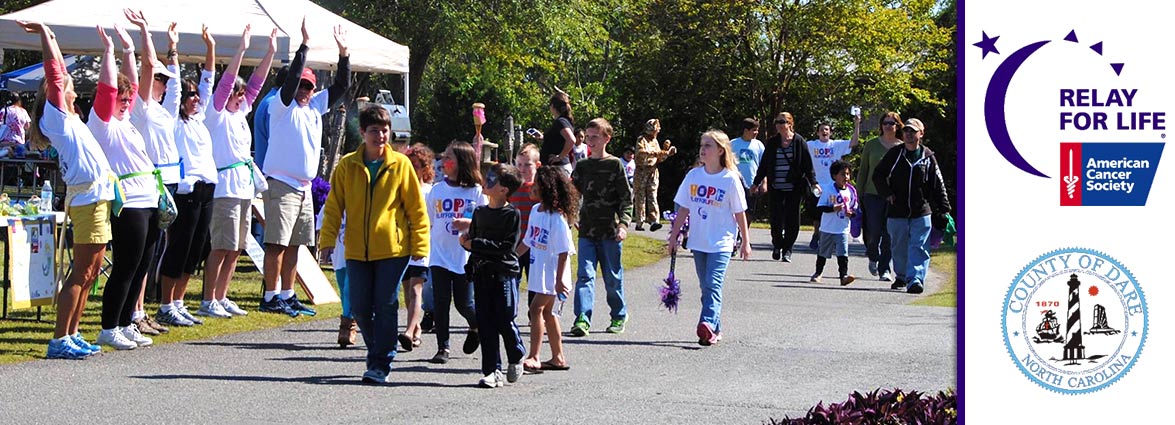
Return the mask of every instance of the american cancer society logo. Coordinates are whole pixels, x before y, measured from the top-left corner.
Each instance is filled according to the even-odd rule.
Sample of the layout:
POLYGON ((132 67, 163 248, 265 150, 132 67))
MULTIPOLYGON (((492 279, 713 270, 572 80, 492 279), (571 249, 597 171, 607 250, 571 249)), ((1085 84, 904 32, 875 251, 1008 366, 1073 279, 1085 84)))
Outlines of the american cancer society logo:
MULTIPOLYGON (((1142 143, 1132 142, 1100 143, 1060 142, 1059 200, 1061 206, 1145 206, 1165 143, 1142 143)), ((1129 139, 1139 140, 1141 135, 1166 130, 1167 116, 1165 112, 1149 110, 1141 105, 1144 91, 1137 88, 1120 88, 1058 87, 1058 96, 1047 102, 1058 108, 1057 118, 1042 121, 1059 123, 1059 131, 1105 132, 1127 134, 1129 139)), ((984 102, 984 111, 986 128, 995 148, 1011 165, 1033 176, 1051 178, 1033 166, 1017 149, 1006 123, 1005 102, 1011 82, 1017 71, 1035 52, 1047 46, 1065 46, 1085 44, 1088 49, 1074 50, 1100 56, 1104 54, 1104 42, 1081 43, 1075 31, 1070 31, 1062 40, 1038 40, 1014 51, 999 64, 989 81, 984 102)), ((1122 85, 1118 79, 1125 70, 1126 63, 1109 63, 1103 80, 1091 85, 1107 84, 1122 85)), ((990 54, 1001 54, 996 46, 999 36, 991 37, 983 31, 982 41, 972 44, 982 50, 982 60, 990 54)))
POLYGON ((1065 394, 1080 394, 1098 391, 1118 381, 1135 365, 1146 339, 1148 326, 1147 305, 1142 291, 1132 273, 1116 259, 1097 251, 1081 248, 1066 248, 1044 254, 1029 263, 1013 280, 1004 301, 1002 318, 1004 342, 1012 360, 1027 378, 1046 389, 1065 394))

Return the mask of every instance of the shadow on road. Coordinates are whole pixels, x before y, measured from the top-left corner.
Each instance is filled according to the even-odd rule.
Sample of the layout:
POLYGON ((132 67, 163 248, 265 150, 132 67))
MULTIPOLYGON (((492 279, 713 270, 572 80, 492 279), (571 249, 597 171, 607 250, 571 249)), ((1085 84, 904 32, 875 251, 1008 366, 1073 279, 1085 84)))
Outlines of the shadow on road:
POLYGON ((641 341, 619 340, 583 339, 576 337, 571 337, 566 334, 563 341, 564 344, 579 345, 602 345, 606 346, 613 345, 632 345, 661 347, 678 348, 688 350, 698 350, 703 349, 694 342, 672 341, 641 341))
POLYGON ((189 342, 184 344, 203 346, 215 346, 254 350, 273 350, 296 351, 338 350, 337 344, 333 343, 322 343, 310 345, 306 344, 280 343, 245 343, 227 342, 205 341, 199 341, 195 342, 189 342))

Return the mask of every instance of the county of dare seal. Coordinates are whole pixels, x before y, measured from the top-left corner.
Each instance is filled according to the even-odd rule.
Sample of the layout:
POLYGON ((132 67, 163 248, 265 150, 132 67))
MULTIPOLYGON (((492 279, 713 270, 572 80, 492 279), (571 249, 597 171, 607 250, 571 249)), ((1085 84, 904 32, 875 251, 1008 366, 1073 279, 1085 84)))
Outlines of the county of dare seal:
POLYGON ((1148 314, 1144 295, 1135 278, 1119 261, 1101 252, 1082 248, 1064 248, 1044 254, 1032 261, 1015 277, 1004 300, 1002 319, 1004 342, 1013 362, 1032 381, 1047 389, 1066 394, 1082 394, 1100 390, 1116 382, 1134 366, 1145 343, 1148 325, 1148 314))

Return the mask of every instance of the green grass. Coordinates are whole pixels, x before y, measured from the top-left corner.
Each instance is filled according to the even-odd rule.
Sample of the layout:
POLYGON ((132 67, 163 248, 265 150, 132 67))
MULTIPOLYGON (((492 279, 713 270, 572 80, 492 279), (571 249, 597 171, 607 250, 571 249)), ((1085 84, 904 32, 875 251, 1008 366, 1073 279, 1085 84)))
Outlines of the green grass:
MULTIPOLYGON (((205 319, 205 324, 187 328, 173 327, 171 332, 153 338, 156 345, 211 338, 217 336, 273 328, 309 320, 334 320, 341 314, 341 305, 336 303, 313 306, 319 314, 314 317, 301 316, 294 318, 279 314, 263 313, 257 311, 261 298, 261 274, 255 270, 248 256, 242 255, 230 289, 229 297, 250 313, 246 316, 227 319, 205 319)), ((47 341, 52 336, 56 311, 53 306, 45 306, 40 321, 36 321, 36 309, 9 310, 10 320, 0 320, 0 364, 16 363, 44 358, 47 341)), ((635 268, 654 263, 666 255, 665 241, 631 234, 624 243, 624 254, 621 261, 625 268, 635 268)), ((82 319, 81 331, 92 343, 100 329, 101 290, 97 295, 89 297, 82 319)), ((185 299, 190 311, 194 313, 202 296, 202 275, 198 274, 191 279, 185 299)), ((145 308, 149 315, 158 310, 158 304, 148 303, 145 308)), ((323 270, 333 287, 335 281, 333 270, 323 270)), ((305 301, 309 299, 300 288, 296 287, 299 298, 305 301)), ((98 285, 104 285, 105 277, 100 277, 98 285)))
POLYGON ((937 292, 926 297, 919 299, 911 304, 916 305, 942 307, 957 307, 957 261, 956 252, 952 250, 942 249, 931 252, 931 268, 941 275, 945 277, 943 284, 937 292))

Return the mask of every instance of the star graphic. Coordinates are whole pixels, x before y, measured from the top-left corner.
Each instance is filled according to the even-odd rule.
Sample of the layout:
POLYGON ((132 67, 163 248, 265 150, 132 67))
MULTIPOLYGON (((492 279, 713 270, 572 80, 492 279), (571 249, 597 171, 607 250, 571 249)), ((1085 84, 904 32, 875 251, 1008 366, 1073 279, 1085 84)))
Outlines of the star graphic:
POLYGON ((1132 336, 1136 337, 1137 335, 1137 331, 1133 331, 1131 332, 1132 336))
POLYGON ((1013 334, 1014 337, 1018 337, 1019 336, 1019 332, 1018 331, 1014 331, 1013 334))
POLYGON ((973 45, 982 49, 983 53, 982 59, 983 57, 985 59, 988 53, 994 53, 998 54, 1000 53, 995 46, 996 41, 1001 37, 997 36, 993 37, 988 37, 985 31, 982 34, 983 39, 981 42, 975 43, 973 45))

